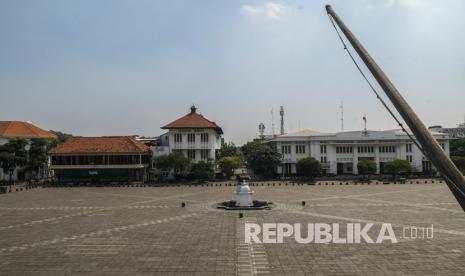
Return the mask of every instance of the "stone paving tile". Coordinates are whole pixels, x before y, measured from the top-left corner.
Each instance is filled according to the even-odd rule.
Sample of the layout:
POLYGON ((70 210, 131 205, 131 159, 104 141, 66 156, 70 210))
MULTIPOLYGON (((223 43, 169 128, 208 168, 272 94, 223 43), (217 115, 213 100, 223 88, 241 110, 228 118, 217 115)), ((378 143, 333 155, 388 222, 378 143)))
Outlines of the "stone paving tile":
MULTIPOLYGON (((274 210, 244 212, 245 217, 239 220, 237 211, 216 210, 211 206, 216 202, 232 199, 233 186, 200 187, 114 188, 42 188, 0 196, 0 275, 242 275, 240 268, 246 252, 252 261, 252 274, 291 275, 465 275, 465 215, 455 203, 445 184, 372 185, 270 186, 253 186, 255 198, 276 202, 274 210), (434 239, 410 240, 403 239, 397 244, 300 244, 290 237, 280 244, 245 245, 241 242, 244 221, 263 223, 339 223, 343 233, 348 222, 388 222, 393 224, 396 235, 402 235, 402 225, 435 225, 434 239), (186 208, 181 208, 181 202, 187 203, 186 208), (303 208, 300 204, 303 200, 307 202, 303 208)), ((376 223, 373 227, 375 233, 381 226, 376 223)))

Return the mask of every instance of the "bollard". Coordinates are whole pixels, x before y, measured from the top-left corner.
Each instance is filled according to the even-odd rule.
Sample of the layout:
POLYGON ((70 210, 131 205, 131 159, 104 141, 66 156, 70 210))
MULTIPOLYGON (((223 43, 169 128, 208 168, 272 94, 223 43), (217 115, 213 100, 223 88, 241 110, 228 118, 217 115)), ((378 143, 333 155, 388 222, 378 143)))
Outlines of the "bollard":
POLYGON ((305 206, 306 204, 305 200, 304 202, 303 200, 301 203, 302 206, 305 206))
POLYGON ((239 218, 243 218, 243 213, 241 211, 239 214, 239 218))
POLYGON ((181 205, 182 208, 185 208, 186 204, 185 202, 182 202, 181 205))

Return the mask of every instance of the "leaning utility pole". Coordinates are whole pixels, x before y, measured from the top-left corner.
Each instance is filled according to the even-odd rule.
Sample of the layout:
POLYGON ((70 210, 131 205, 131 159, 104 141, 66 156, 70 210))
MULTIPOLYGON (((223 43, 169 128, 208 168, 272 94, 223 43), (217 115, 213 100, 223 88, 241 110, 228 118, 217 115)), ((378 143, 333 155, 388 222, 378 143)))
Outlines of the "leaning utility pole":
POLYGON ((326 10, 329 16, 334 20, 377 81, 410 129, 418 141, 427 157, 443 176, 448 186, 465 212, 465 178, 457 168, 413 110, 381 69, 354 35, 348 28, 334 11, 330 5, 326 5, 326 10))

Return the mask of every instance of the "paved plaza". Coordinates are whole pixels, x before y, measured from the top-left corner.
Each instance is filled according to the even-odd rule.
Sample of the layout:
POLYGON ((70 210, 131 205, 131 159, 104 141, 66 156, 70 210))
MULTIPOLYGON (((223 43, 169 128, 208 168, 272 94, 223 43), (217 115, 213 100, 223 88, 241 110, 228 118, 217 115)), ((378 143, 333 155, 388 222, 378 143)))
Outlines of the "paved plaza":
POLYGON ((251 275, 255 274, 290 275, 465 275, 465 216, 444 183, 433 184, 284 186, 253 186, 255 199, 272 201, 275 205, 273 210, 244 212, 244 218, 239 218, 238 212, 219 210, 212 207, 216 202, 233 199, 233 186, 196 187, 44 188, 0 195, 0 275, 251 275), (259 223, 302 223, 338 223, 343 227, 349 223, 374 223, 379 229, 381 222, 391 223, 398 238, 407 226, 428 227, 434 224, 434 237, 418 239, 399 238, 399 243, 384 242, 380 244, 335 244, 297 243, 294 238, 286 238, 282 244, 249 244, 244 242, 244 226, 246 222, 259 223), (187 207, 180 207, 183 201, 187 207))

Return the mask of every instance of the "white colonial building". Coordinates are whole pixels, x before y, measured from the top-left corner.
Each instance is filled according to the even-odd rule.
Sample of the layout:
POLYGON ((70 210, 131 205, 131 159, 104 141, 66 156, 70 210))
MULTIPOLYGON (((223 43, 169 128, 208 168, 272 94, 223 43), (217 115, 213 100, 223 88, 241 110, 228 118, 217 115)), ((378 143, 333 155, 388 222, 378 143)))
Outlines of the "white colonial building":
MULTIPOLYGON (((377 165, 377 173, 383 173, 384 169, 384 163, 391 160, 400 159, 408 160, 412 165, 415 172, 431 172, 432 168, 431 163, 423 155, 420 150, 416 147, 405 133, 400 130, 372 131, 352 131, 333 133, 324 133, 308 130, 304 130, 298 132, 282 135, 266 141, 266 143, 272 143, 282 155, 282 165, 277 167, 277 173, 286 176, 296 174, 296 163, 302 158, 311 156, 320 161, 322 165, 323 172, 327 174, 358 174, 357 164, 360 160, 367 159, 375 161, 377 165)), ((449 154, 449 135, 437 132, 431 132, 441 145, 447 154, 449 154)))
MULTIPOLYGON (((30 122, 16 121, 0 121, 0 146, 6 144, 12 139, 23 139, 30 143, 31 139, 39 138, 44 139, 53 139, 57 137, 54 133, 44 130, 36 126, 30 122)), ((11 180, 24 180, 25 176, 22 168, 16 168, 11 176, 11 180)), ((0 168, 0 180, 9 180, 9 172, 4 172, 2 168, 0 168)), ((38 173, 41 175, 47 175, 47 168, 45 167, 38 173)), ((25 149, 29 151, 29 143, 25 149)))
POLYGON ((212 160, 216 160, 217 152, 221 147, 221 136, 223 133, 222 129, 214 122, 209 120, 202 115, 198 113, 196 107, 192 105, 190 113, 162 127, 161 128, 169 131, 159 137, 158 146, 151 146, 154 158, 155 157, 177 151, 182 153, 193 162, 212 160))

